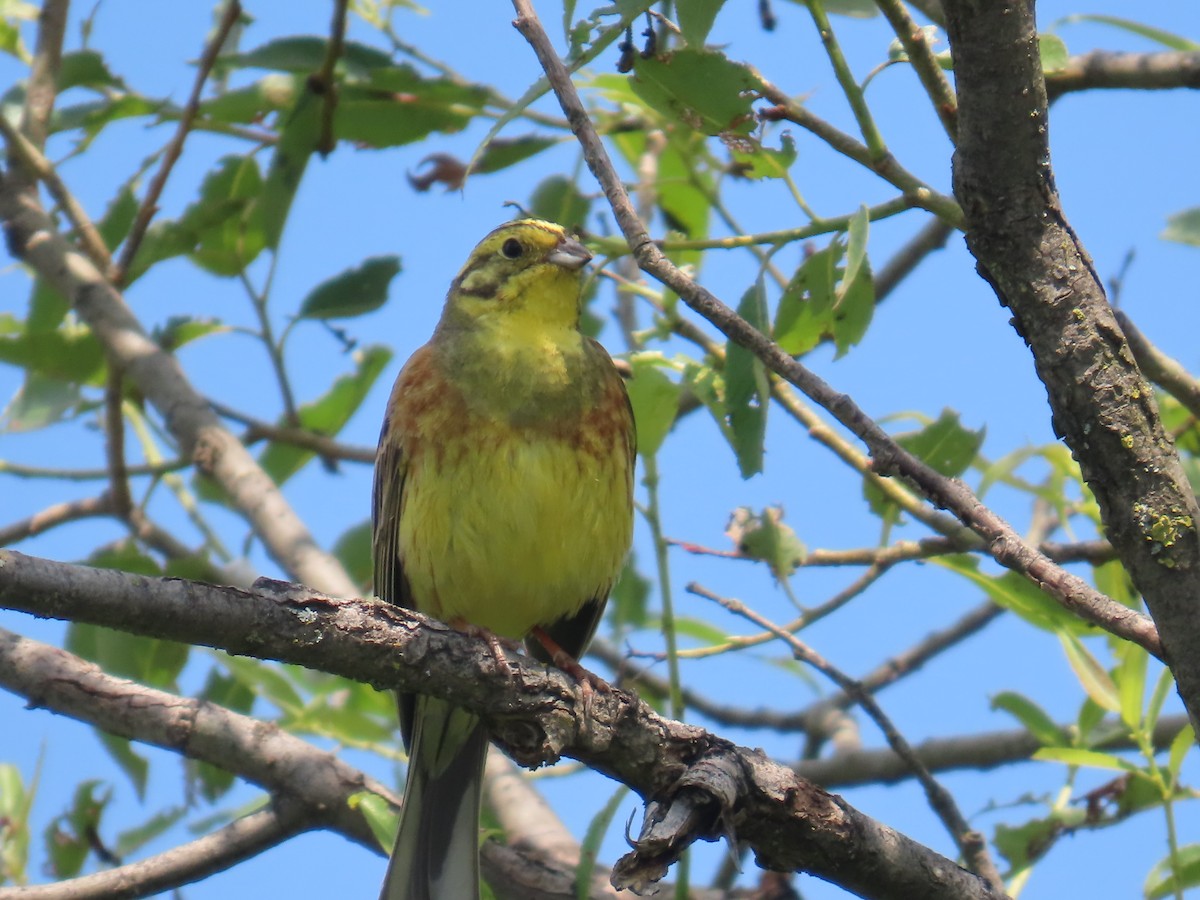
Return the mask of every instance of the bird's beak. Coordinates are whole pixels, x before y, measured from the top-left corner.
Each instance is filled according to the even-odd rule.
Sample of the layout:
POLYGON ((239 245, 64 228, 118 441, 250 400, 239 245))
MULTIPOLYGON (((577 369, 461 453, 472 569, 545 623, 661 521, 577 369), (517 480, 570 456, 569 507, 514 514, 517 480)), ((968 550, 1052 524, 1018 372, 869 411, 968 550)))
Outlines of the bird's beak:
POLYGON ((571 238, 564 236, 559 242, 546 256, 546 261, 553 264, 572 271, 579 270, 592 259, 592 254, 579 242, 571 238))

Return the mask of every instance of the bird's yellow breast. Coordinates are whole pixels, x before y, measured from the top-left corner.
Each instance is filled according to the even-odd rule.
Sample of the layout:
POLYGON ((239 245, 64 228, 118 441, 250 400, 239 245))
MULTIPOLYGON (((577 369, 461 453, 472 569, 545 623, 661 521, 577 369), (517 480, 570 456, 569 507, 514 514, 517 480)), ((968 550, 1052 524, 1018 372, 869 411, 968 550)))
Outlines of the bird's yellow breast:
POLYGON ((439 365, 438 356, 427 349, 411 359, 393 397, 396 424, 402 431, 403 487, 397 537, 398 558, 415 608, 448 622, 461 620, 513 638, 576 612, 588 601, 604 598, 618 573, 630 542, 632 523, 630 485, 632 474, 631 423, 620 380, 609 364, 595 402, 577 409, 569 406, 540 422, 491 413, 470 403, 439 365))

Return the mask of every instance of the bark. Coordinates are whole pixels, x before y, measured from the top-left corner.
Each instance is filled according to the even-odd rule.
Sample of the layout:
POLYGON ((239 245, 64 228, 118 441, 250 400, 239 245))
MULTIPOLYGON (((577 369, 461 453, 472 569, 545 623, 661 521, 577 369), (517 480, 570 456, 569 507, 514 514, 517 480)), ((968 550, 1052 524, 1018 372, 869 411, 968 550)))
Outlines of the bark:
POLYGON ((1098 501, 1107 535, 1148 605, 1193 724, 1200 724, 1200 656, 1187 650, 1200 645, 1200 616, 1196 615, 1200 586, 1200 542, 1195 525, 1200 511, 1170 439, 1163 430, 1153 392, 1136 365, 1091 260, 1065 216, 1055 184, 1049 156, 1047 102, 1032 0, 946 0, 947 29, 954 57, 959 113, 953 187, 964 212, 967 245, 978 261, 978 270, 1013 314, 1013 325, 1029 346, 1052 409, 1054 430, 1069 445, 1098 501))

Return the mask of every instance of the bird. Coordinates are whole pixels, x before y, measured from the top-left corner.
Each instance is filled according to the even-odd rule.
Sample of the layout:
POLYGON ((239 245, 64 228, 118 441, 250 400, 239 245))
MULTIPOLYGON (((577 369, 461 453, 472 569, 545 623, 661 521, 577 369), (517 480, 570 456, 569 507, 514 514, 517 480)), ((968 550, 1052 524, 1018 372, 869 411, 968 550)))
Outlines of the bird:
MULTIPOLYGON (((636 440, 633 413, 624 382, 603 346, 580 331, 581 290, 590 252, 559 224, 523 217, 495 228, 476 246, 452 282, 434 335, 402 366, 388 401, 375 464, 371 517, 375 591, 381 599, 495 640, 524 641, 527 651, 543 662, 576 665, 595 631, 631 544, 636 440)), ((479 897, 478 824, 488 733, 477 714, 422 693, 399 695, 400 727, 409 758, 399 829, 380 900, 471 900, 479 897)))

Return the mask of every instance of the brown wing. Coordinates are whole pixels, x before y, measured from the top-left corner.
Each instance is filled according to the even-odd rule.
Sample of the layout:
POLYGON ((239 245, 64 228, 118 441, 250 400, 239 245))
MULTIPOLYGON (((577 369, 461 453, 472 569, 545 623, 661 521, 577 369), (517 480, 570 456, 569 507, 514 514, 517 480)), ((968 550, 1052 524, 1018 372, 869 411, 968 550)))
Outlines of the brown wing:
MULTIPOLYGON (((407 462, 404 451, 407 417, 404 399, 408 381, 422 355, 429 353, 424 346, 413 355, 397 377, 389 399, 379 441, 375 463, 372 502, 373 555, 375 592, 381 599, 408 609, 417 609, 404 571, 399 548, 399 524, 402 511, 407 469, 407 462)), ((411 745, 414 703, 414 695, 397 693, 400 724, 406 749, 411 745)))

